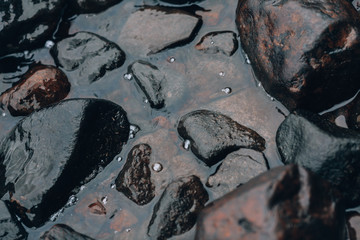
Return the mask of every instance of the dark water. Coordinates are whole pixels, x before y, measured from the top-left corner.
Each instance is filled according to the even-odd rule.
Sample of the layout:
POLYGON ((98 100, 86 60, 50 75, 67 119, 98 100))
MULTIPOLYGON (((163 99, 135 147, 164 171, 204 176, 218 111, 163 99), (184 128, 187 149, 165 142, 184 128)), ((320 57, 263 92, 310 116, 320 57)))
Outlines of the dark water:
MULTIPOLYGON (((57 218, 38 229, 27 229, 30 239, 38 239, 41 234, 56 223, 65 223, 80 232, 97 239, 148 239, 146 232, 153 208, 167 184, 175 178, 192 174, 199 176, 203 183, 216 170, 216 165, 210 168, 201 163, 190 151, 186 151, 183 147, 184 140, 179 137, 176 129, 179 118, 188 112, 199 109, 207 109, 217 111, 229 116, 238 122, 256 131, 267 140, 266 154, 270 168, 281 164, 276 151, 275 142, 275 135, 277 128, 284 118, 282 111, 287 113, 286 109, 267 95, 259 85, 240 47, 231 57, 220 54, 205 54, 196 50, 195 46, 205 34, 215 31, 232 31, 237 34, 235 19, 237 0, 220 1, 216 0, 207 0, 197 4, 206 11, 199 10, 194 13, 202 16, 203 24, 194 40, 188 44, 145 57, 137 55, 135 50, 123 48, 118 39, 123 26, 131 14, 144 5, 156 5, 158 1, 135 1, 126 0, 99 14, 86 14, 73 17, 70 21, 69 35, 78 31, 89 31, 100 35, 116 43, 125 51, 127 58, 123 66, 108 73, 100 80, 88 86, 77 85, 77 81, 71 73, 64 70, 73 86, 68 98, 90 97, 108 99, 120 105, 127 111, 130 122, 140 127, 140 131, 128 143, 119 155, 123 160, 119 162, 115 159, 96 178, 86 185, 76 196, 77 202, 61 211, 57 218), (164 167, 160 173, 152 172, 155 176, 156 196, 150 203, 144 206, 139 206, 111 187, 126 159, 127 154, 134 145, 143 142, 149 143, 153 150, 152 161, 161 163, 164 167), (165 73, 168 78, 175 77, 183 92, 182 97, 159 110, 152 109, 141 91, 133 81, 124 78, 130 64, 137 60, 144 60, 152 63, 165 73), (92 214, 88 206, 103 199, 107 215, 92 214), (230 95, 221 90, 227 87, 232 89, 230 95), (173 57, 175 61, 168 61, 173 57)), ((20 120, 5 113, 0 116, 0 134, 1 138, 20 120)), ((27 56, 43 63, 55 65, 46 47, 27 53, 27 56)), ((0 89, 2 91, 11 86, 9 78, 22 72, 1 74, 0 89)), ((173 239, 193 239, 194 229, 173 239)), ((214 198, 209 188, 210 202, 214 198)))

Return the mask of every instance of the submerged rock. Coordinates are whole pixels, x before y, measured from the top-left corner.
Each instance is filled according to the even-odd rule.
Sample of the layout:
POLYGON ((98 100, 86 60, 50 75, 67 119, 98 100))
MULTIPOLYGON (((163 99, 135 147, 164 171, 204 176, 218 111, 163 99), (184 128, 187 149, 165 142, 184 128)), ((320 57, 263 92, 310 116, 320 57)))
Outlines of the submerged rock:
POLYGON ((139 144, 134 146, 129 154, 126 162, 115 181, 116 189, 121 192, 127 197, 131 200, 139 205, 144 205, 150 202, 154 198, 155 194, 155 187, 151 180, 151 171, 149 166, 151 153, 151 147, 146 144, 139 144))
POLYGON ((307 0, 293 1, 295 0, 275 1, 244 0, 246 1, 239 1, 236 21, 242 45, 250 60, 254 69, 255 73, 262 83, 266 91, 290 109, 303 108, 318 111, 324 110, 355 95, 360 85, 358 79, 360 68, 356 67, 360 64, 360 17, 349 1, 335 0, 327 1, 323 0, 311 1, 307 0))
POLYGON ((201 212, 197 222, 196 240, 211 240, 219 239, 228 240, 232 239, 240 240, 281 239, 301 240, 305 239, 310 240, 328 239, 333 240, 345 240, 344 222, 344 209, 340 203, 336 193, 327 182, 302 168, 295 165, 279 167, 271 170, 251 180, 247 183, 216 201, 210 204, 201 212))
POLYGON ((191 3, 200 2, 204 0, 160 0, 160 1, 173 4, 187 4, 191 3))
POLYGON ((218 32, 211 32, 202 37, 200 41, 195 47, 198 50, 208 54, 214 54, 221 53, 225 55, 230 56, 234 54, 238 48, 238 41, 234 32, 230 31, 222 31, 218 32))
POLYGON ((70 84, 65 74, 59 69, 52 66, 38 65, 30 68, 22 77, 18 83, 1 94, 0 99, 0 106, 3 108, 7 108, 13 116, 27 115, 34 111, 51 104, 58 102, 66 97, 70 90, 70 84))
POLYGON ((77 232, 70 227, 64 224, 56 224, 48 231, 43 234, 40 238, 40 240, 88 240, 92 240, 94 239, 87 236, 77 232))
POLYGON ((27 239, 27 233, 20 223, 16 220, 15 216, 10 213, 6 205, 3 201, 0 201, 0 239, 5 240, 20 240, 27 239))
POLYGON ((180 120, 177 128, 180 136, 184 139, 190 141, 192 152, 201 160, 208 165, 211 166, 222 160, 226 155, 241 148, 248 148, 260 151, 265 150, 265 140, 258 134, 254 131, 238 123, 225 115, 207 110, 197 110, 184 115, 180 120))
POLYGON ((70 4, 81 13, 98 13, 105 10, 110 7, 116 4, 121 2, 123 0, 70 0, 70 4))
POLYGON ((191 41, 200 27, 202 22, 200 17, 181 10, 156 6, 157 7, 146 7, 137 11, 131 15, 125 24, 119 38, 118 43, 129 51, 135 54, 144 55, 154 54, 165 49, 185 44, 191 41))
POLYGON ((74 71, 78 82, 81 85, 89 84, 98 80, 105 75, 107 71, 110 71, 119 67, 122 66, 125 60, 125 54, 118 45, 104 38, 92 33, 86 32, 77 32, 77 33, 58 42, 51 50, 51 52, 55 59, 55 61, 67 71, 74 71))
POLYGON ((167 188, 164 191, 154 208, 153 213, 148 229, 148 234, 151 238, 160 240, 167 239, 175 235, 178 235, 190 230, 195 225, 198 212, 203 208, 208 199, 208 195, 199 178, 195 176, 190 176, 181 178, 169 184, 167 188))
POLYGON ((347 206, 354 206, 360 204, 360 134, 356 131, 339 127, 315 114, 302 111, 298 111, 289 115, 280 126, 277 132, 276 139, 278 150, 285 164, 289 164, 293 163, 298 164, 312 171, 337 186, 341 191, 347 206))
MULTIPOLYGON (((8 191, 12 209, 22 218, 23 223, 30 227, 43 225, 49 217, 65 205, 71 195, 77 192, 79 187, 94 178, 99 170, 110 162, 118 154, 128 139, 129 133, 129 123, 126 116, 126 112, 119 106, 107 100, 91 99, 74 99, 62 101, 58 104, 42 109, 26 117, 15 126, 0 145, 0 197, 8 191)), ((8 198, 6 194, 3 198, 8 198)))

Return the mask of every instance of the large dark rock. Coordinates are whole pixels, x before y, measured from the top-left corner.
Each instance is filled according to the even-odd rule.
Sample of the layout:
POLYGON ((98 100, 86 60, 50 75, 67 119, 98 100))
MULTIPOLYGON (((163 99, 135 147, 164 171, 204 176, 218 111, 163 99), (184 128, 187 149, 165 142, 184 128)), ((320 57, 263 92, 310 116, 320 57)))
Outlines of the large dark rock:
POLYGON ((35 1, 25 0, 18 0, 14 1, 0 1, 0 40, 1 44, 0 51, 0 56, 9 53, 16 52, 31 48, 43 46, 46 40, 52 37, 52 35, 55 30, 61 15, 62 8, 63 8, 66 0, 39 0, 35 1))
POLYGON ((116 4, 121 2, 123 0, 70 0, 70 4, 81 13, 98 13, 105 10, 110 7, 116 4))
POLYGON ((40 240, 92 240, 94 239, 87 236, 82 234, 75 231, 70 227, 64 224, 56 224, 48 231, 43 234, 40 238, 40 240))
POLYGON ((173 4, 188 4, 198 2, 204 1, 202 0, 160 0, 160 1, 173 4))
POLYGON ((66 70, 69 71, 74 71, 77 79, 78 83, 83 85, 91 83, 98 80, 106 74, 106 72, 122 66, 125 60, 125 54, 118 45, 104 38, 92 33, 86 32, 79 32, 69 37, 64 39, 56 44, 51 50, 56 62, 66 70))
POLYGON ((124 26, 120 35, 118 42, 123 47, 132 53, 144 56, 150 54, 154 54, 163 50, 169 48, 185 44, 192 41, 202 23, 201 18, 198 16, 184 11, 171 8, 160 7, 156 6, 157 7, 146 7, 137 11, 130 16, 124 26))
POLYGON ((155 205, 153 213, 148 229, 148 235, 153 239, 161 240, 170 238, 172 236, 181 234, 191 229, 195 225, 198 213, 204 206, 208 199, 208 195, 199 178, 195 176, 190 176, 181 178, 169 184, 164 191, 157 204, 155 205))
POLYGON ((248 148, 260 151, 265 150, 265 140, 258 134, 254 131, 240 124, 228 117, 219 113, 206 110, 196 110, 185 115, 180 119, 177 130, 182 138, 191 141, 191 150, 198 158, 210 166, 215 164, 223 159, 228 154, 241 148, 248 148))
POLYGON ((275 97, 290 109, 304 108, 316 111, 320 111, 351 97, 356 93, 360 85, 358 78, 360 71, 358 67, 360 63, 360 17, 349 1, 339 0, 297 0, 271 1, 245 0, 238 3, 236 23, 238 27, 243 48, 250 60, 257 76, 268 93, 275 97))
POLYGON ((239 186, 245 183, 251 179, 264 172, 268 169, 268 164, 262 153, 249 149, 241 149, 237 151, 229 154, 218 167, 216 170, 216 172, 209 177, 206 184, 214 194, 216 198, 220 197, 233 190, 239 186))
POLYGON ((208 54, 215 54, 220 53, 226 55, 226 56, 230 56, 234 54, 238 48, 238 41, 234 32, 230 31, 221 31, 219 32, 211 32, 202 37, 200 41, 195 47, 198 50, 208 54))
POLYGON ((149 166, 151 153, 151 147, 146 144, 139 144, 134 146, 129 154, 126 162, 115 181, 116 189, 121 192, 130 199, 139 205, 144 205, 150 202, 154 198, 155 194, 155 187, 151 180, 151 171, 149 166))
POLYGON ((280 126, 277 132, 276 140, 279 152, 285 164, 296 163, 310 170, 339 187, 348 206, 360 203, 360 133, 352 130, 339 127, 315 114, 302 111, 298 111, 289 115, 280 126))
POLYGON ((65 74, 59 69, 52 66, 38 65, 30 68, 22 77, 18 83, 1 94, 0 99, 0 106, 3 108, 7 108, 13 116, 27 115, 34 111, 51 104, 58 102, 66 97, 70 90, 70 84, 65 74))
POLYGON ((27 239, 27 233, 22 226, 16 219, 15 216, 10 213, 6 205, 3 201, 0 201, 0 239, 5 240, 20 240, 27 239))
MULTIPOLYGON (((129 123, 124 110, 119 106, 107 100, 91 99, 74 99, 63 101, 58 104, 45 108, 33 113, 22 120, 14 127, 0 145, 0 197, 8 191, 13 210, 19 215, 27 226, 41 226, 54 213, 64 206, 71 194, 75 194, 79 187, 92 179, 102 167, 106 166, 121 150, 124 143, 128 140, 129 132, 129 123)), ((8 198, 6 194, 3 198, 8 198)))
POLYGON ((340 240, 345 240, 345 232, 344 209, 340 203, 336 193, 327 182, 323 180, 302 168, 295 165, 275 168, 269 171, 249 181, 249 182, 218 200, 210 204, 201 212, 197 222, 196 240, 213 240, 217 239, 228 240, 258 240, 263 239, 282 240, 286 239, 297 240, 317 240, 321 239, 340 240))

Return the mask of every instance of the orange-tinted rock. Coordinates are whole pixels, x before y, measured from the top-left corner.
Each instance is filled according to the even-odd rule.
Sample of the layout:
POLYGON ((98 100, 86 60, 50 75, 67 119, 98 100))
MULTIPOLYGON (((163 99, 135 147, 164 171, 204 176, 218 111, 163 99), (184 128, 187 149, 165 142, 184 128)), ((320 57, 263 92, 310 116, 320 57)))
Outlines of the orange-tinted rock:
POLYGON ((77 232, 70 227, 66 225, 62 224, 56 224, 48 231, 43 234, 40 238, 42 240, 65 240, 63 239, 70 240, 93 240, 93 238, 91 238, 83 234, 77 232))
POLYGON ((272 1, 245 0, 239 1, 236 20, 244 50, 248 55, 257 76, 262 83, 266 91, 275 97, 290 109, 303 108, 316 111, 324 110, 355 95, 360 85, 358 78, 360 71, 360 36, 359 15, 349 1, 339 0, 318 0, 314 1, 306 0, 294 1, 296 0, 272 1))
POLYGON ((336 191, 333 191, 328 183, 304 169, 295 165, 290 165, 276 168, 253 179, 244 185, 207 206, 200 214, 197 224, 196 240, 210 240, 218 239, 227 240, 231 239, 242 240, 258 240, 262 239, 277 240, 301 240, 305 239, 310 240, 326 239, 331 240, 345 240, 345 232, 344 209, 339 202, 336 191))
POLYGON ((3 108, 7 108, 12 116, 20 116, 27 115, 34 111, 51 104, 58 102, 66 97, 70 90, 70 84, 65 74, 59 69, 52 66, 39 65, 31 68, 21 79, 18 84, 2 93, 0 97, 0 106, 3 108))

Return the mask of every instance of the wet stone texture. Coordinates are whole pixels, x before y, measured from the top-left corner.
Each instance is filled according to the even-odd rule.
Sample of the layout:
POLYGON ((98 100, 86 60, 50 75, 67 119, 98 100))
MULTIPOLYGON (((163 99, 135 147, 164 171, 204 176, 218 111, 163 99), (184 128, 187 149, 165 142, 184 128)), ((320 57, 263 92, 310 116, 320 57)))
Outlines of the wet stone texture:
POLYGON ((241 149, 237 151, 229 154, 218 167, 216 170, 216 172, 209 177, 206 184, 214 194, 216 198, 222 196, 238 187, 239 186, 247 182, 254 177, 268 170, 267 162, 262 153, 249 149, 241 149))
POLYGON ((178 235, 190 230, 195 225, 198 213, 204 206, 208 199, 208 195, 199 178, 195 176, 190 176, 181 178, 169 184, 167 188, 164 191, 158 202, 154 207, 153 214, 148 229, 148 235, 152 239, 162 240, 167 239, 175 235, 178 235))
POLYGON ((220 199, 208 205, 200 214, 197 223, 196 240, 213 240, 217 239, 228 240, 253 240, 262 239, 281 240, 285 239, 300 240, 306 239, 311 240, 327 239, 332 240, 345 240, 345 229, 344 210, 340 203, 336 193, 328 183, 304 169, 295 165, 289 165, 273 169, 257 177, 220 199))
POLYGON ((122 1, 123 0, 69 0, 70 3, 72 7, 75 7, 79 12, 84 13, 97 13, 103 11, 112 6, 122 1))
POLYGON ((351 240, 358 240, 360 236, 360 214, 357 212, 351 211, 353 212, 347 212, 346 215, 346 222, 348 235, 348 239, 351 240))
POLYGON ((293 163, 298 164, 312 171, 337 186, 340 190, 347 206, 357 206, 360 202, 360 196, 359 192, 360 184, 360 134, 356 131, 339 127, 315 114, 302 111, 298 111, 289 115, 280 126, 277 132, 276 140, 279 152, 285 164, 289 164, 293 163))
POLYGON ((34 111, 51 104, 58 102, 66 97, 70 90, 70 84, 65 74, 59 69, 52 66, 38 65, 30 68, 15 86, 11 87, 0 95, 0 106, 4 109, 8 109, 12 116, 27 115, 34 111))
POLYGON ((360 70, 357 66, 360 62, 360 20, 359 15, 349 2, 340 0, 333 0, 327 1, 323 0, 313 1, 303 0, 267 1, 248 0, 239 2, 236 21, 244 51, 246 52, 251 62, 257 77, 262 83, 266 91, 284 104, 288 109, 303 108, 315 111, 324 110, 355 95, 359 87, 358 75, 360 70))
POLYGON ((48 231, 43 234, 40 238, 40 240, 88 240, 93 240, 93 238, 91 238, 83 234, 77 232, 70 227, 66 225, 62 224, 56 224, 48 231))
POLYGON ((198 50, 207 54, 214 54, 221 53, 227 56, 231 56, 235 53, 238 48, 238 41, 234 32, 230 31, 224 31, 220 32, 211 32, 202 37, 200 41, 195 47, 198 50))
POLYGON ((88 32, 79 32, 74 35, 64 39, 56 44, 51 50, 56 62, 67 71, 73 71, 79 85, 86 85, 98 80, 105 75, 107 71, 110 71, 119 67, 122 66, 125 60, 125 54, 118 45, 98 35, 88 32))
POLYGON ((1 44, 0 51, 0 56, 5 54, 24 50, 28 48, 42 46, 51 36, 56 27, 66 0, 39 0, 37 1, 21 0, 15 1, 1 1, 0 6, 0 40, 1 44))
POLYGON ((192 40, 200 27, 202 22, 200 17, 181 10, 176 10, 171 8, 159 7, 147 7, 137 11, 130 16, 124 26, 119 38, 118 43, 128 51, 134 54, 137 54, 143 56, 156 53, 166 49, 188 43, 192 40))
POLYGON ((209 166, 211 166, 222 160, 226 155, 241 148, 248 148, 260 151, 265 150, 265 140, 258 134, 254 131, 240 124, 228 117, 219 113, 207 110, 196 110, 185 115, 179 120, 178 129, 179 135, 185 140, 189 140, 191 145, 192 152, 201 160, 209 166))
POLYGON ((95 177, 100 168, 106 166, 121 150, 124 143, 128 140, 129 130, 129 123, 126 116, 126 112, 118 105, 106 100, 92 99, 75 99, 64 101, 50 107, 42 109, 26 117, 17 124, 3 141, 0 147, 0 196, 11 201, 12 211, 16 212, 27 226, 40 226, 46 222, 49 217, 65 205, 71 194, 76 193, 81 185, 86 183, 95 177))
POLYGON ((6 205, 3 201, 0 201, 0 239, 5 240, 18 240, 27 239, 27 235, 28 235, 20 223, 16 220, 15 221, 15 216, 10 213, 6 205))
POLYGON ((141 144, 134 146, 129 154, 126 162, 115 181, 116 189, 124 194, 130 199, 139 205, 144 205, 150 202, 154 198, 155 194, 155 187, 151 180, 151 171, 149 166, 151 154, 151 147, 146 144, 141 144))

